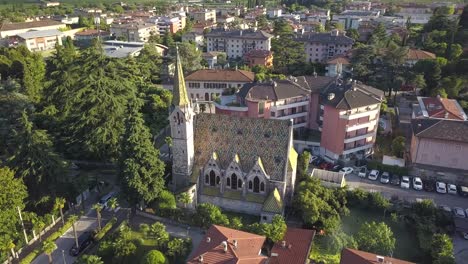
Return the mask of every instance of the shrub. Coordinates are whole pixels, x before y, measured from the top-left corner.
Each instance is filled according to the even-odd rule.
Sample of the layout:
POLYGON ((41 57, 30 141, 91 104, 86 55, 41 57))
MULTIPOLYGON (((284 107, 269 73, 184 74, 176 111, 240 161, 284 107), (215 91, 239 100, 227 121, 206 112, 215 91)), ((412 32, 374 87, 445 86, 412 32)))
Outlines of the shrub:
POLYGON ((28 264, 30 263, 39 255, 40 251, 39 249, 35 249, 20 261, 20 264, 28 264))
POLYGON ((167 258, 164 255, 164 254, 157 250, 151 250, 145 255, 141 263, 142 264, 167 264, 168 262, 167 258))
POLYGON ((65 225, 60 228, 49 236, 46 240, 49 241, 54 241, 64 234, 70 227, 72 227, 73 222, 71 220, 67 220, 65 223, 65 225))
POLYGON ((97 241, 101 240, 109 231, 116 222, 117 220, 114 216, 100 231, 95 234, 94 239, 97 241))

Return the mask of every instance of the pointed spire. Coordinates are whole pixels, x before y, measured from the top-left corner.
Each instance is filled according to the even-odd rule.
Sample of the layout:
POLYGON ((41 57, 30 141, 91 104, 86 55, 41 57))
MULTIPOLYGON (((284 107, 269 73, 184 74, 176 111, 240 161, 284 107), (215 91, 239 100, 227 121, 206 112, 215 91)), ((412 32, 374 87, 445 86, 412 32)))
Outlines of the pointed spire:
POLYGON ((186 88, 185 83, 182 67, 181 60, 180 60, 178 47, 176 44, 176 63, 174 79, 174 84, 173 95, 172 104, 175 106, 184 106, 189 105, 189 101, 186 88))

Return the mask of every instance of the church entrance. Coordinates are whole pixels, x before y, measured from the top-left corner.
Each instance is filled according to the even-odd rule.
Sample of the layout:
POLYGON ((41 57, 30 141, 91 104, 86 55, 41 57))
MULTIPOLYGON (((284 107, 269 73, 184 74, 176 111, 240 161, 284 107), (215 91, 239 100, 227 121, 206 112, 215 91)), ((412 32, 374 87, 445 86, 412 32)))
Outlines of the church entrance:
POLYGON ((231 189, 232 189, 236 190, 238 186, 237 178, 236 174, 232 174, 231 179, 231 189))
POLYGON ((210 180, 209 180, 210 182, 210 186, 215 186, 215 173, 214 171, 210 171, 210 180))

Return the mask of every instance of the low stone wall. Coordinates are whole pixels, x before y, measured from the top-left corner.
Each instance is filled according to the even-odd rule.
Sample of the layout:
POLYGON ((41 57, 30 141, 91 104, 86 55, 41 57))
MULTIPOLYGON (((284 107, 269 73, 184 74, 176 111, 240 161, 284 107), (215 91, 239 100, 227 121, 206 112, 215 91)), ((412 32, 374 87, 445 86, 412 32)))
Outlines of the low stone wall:
POLYGON ((204 195, 200 195, 200 199, 199 203, 210 203, 215 205, 225 210, 254 215, 260 215, 262 210, 263 205, 262 204, 245 201, 239 200, 229 199, 221 197, 215 196, 204 195))

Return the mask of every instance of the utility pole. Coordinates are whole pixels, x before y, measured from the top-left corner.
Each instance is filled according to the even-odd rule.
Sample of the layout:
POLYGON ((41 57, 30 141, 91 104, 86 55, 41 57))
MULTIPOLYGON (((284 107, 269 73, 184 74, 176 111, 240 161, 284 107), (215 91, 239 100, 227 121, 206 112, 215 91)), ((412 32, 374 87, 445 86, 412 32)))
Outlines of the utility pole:
POLYGON ((27 234, 25 229, 24 224, 21 213, 20 207, 18 205, 17 207, 18 211, 20 220, 21 222, 22 227, 26 243, 30 242, 28 240, 27 234))

